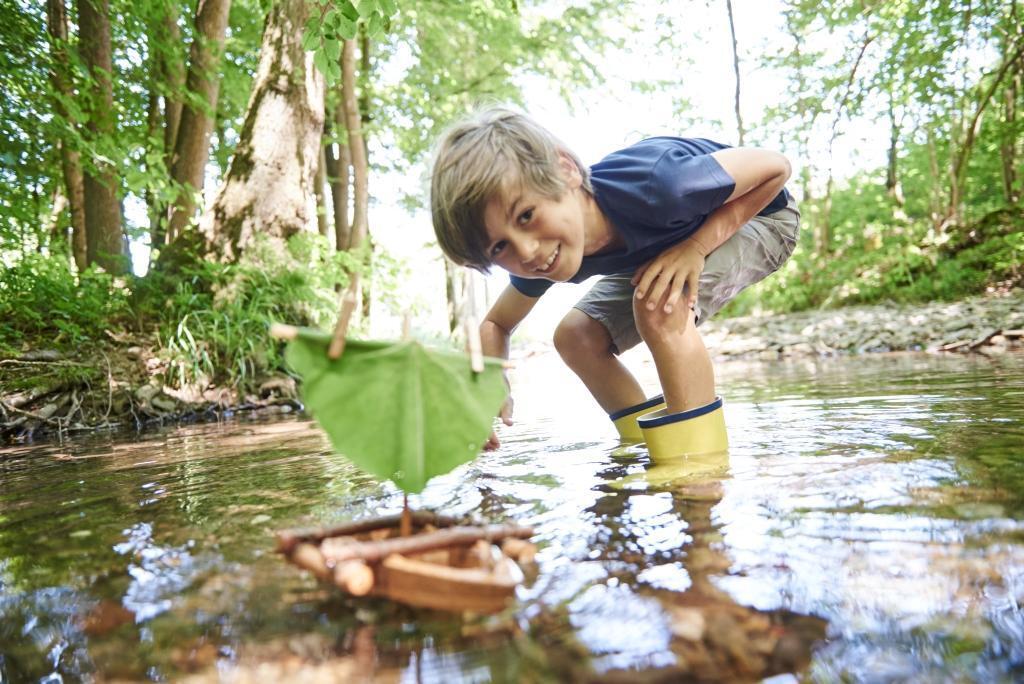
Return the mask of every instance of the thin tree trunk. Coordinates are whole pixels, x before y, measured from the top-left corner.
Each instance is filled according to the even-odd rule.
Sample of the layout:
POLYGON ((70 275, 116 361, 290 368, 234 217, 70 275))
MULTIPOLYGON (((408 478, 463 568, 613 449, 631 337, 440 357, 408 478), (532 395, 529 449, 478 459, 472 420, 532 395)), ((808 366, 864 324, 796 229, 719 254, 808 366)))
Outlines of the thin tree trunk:
MULTIPOLYGON (((66 140, 61 140, 59 144, 66 199, 70 214, 71 235, 70 244, 72 258, 80 273, 87 265, 86 227, 84 203, 84 181, 79 152, 70 146, 66 140)), ((72 88, 66 77, 70 70, 69 64, 67 15, 64 0, 47 0, 48 30, 52 40, 51 45, 55 65, 50 77, 56 94, 54 106, 57 115, 69 122, 70 117, 63 100, 73 98, 72 88)))
POLYGON ((1024 39, 1018 37, 1015 48, 1008 51, 986 90, 976 100, 975 110, 965 128, 965 134, 963 142, 959 144, 955 154, 951 153, 951 182, 950 201, 946 214, 947 221, 952 222, 958 221, 960 217, 960 207, 962 191, 967 178, 968 163, 982 122, 982 117, 996 90, 1011 66, 1024 56, 1024 39))
POLYGON ((325 147, 321 145, 319 158, 314 183, 318 232, 325 237, 329 236, 328 212, 324 190, 325 184, 325 174, 326 160, 325 147))
MULTIPOLYGON (((828 144, 828 159, 832 160, 834 143, 838 136, 839 124, 843 115, 852 93, 858 70, 868 46, 873 42, 874 36, 866 33, 862 42, 856 59, 850 71, 842 98, 836 108, 831 127, 831 132, 828 144)), ((829 253, 831 242, 831 223, 832 191, 834 184, 834 174, 833 165, 830 161, 822 214, 815 237, 815 251, 817 255, 824 256, 829 253)))
POLYGON ((161 52, 160 71, 169 93, 164 97, 164 139, 165 161, 168 171, 173 167, 173 159, 183 108, 182 96, 186 82, 186 68, 177 51, 170 51, 167 47, 182 42, 176 3, 167 2, 165 14, 161 17, 162 37, 166 44, 161 52))
MULTIPOLYGON (((1018 142, 1014 134, 1006 136, 1000 146, 1000 150, 1002 177, 1004 196, 1008 204, 1015 204, 1020 198, 1016 182, 1016 162, 1018 142)), ((1018 60, 1017 68, 1008 86, 1004 92, 1004 127, 1011 132, 1016 130, 1016 116, 1017 98, 1021 92, 1022 70, 1024 66, 1022 60, 1018 60)))
MULTIPOLYGON (((130 262, 121 220, 120 205, 117 196, 119 181, 114 165, 102 159, 93 159, 93 168, 85 169, 83 181, 87 263, 99 265, 110 273, 122 274, 130 271, 130 262)), ((80 52, 93 84, 86 129, 94 140, 111 139, 115 128, 112 87, 112 54, 108 0, 78 0, 80 52)))
POLYGON ((301 46, 302 28, 309 14, 306 0, 280 0, 272 6, 264 31, 259 64, 238 144, 227 175, 214 201, 200 222, 205 251, 224 261, 236 261, 259 233, 271 239, 285 239, 315 225, 315 216, 309 215, 323 131, 324 103, 324 79, 313 63, 313 53, 304 51, 301 46))
MULTIPOLYGON (((337 142, 338 155, 334 151, 334 145, 326 145, 326 160, 327 180, 331 189, 335 234, 336 251, 347 251, 350 242, 349 199, 350 167, 351 163, 347 144, 343 141, 337 142)), ((344 131, 344 108, 340 105, 327 112, 326 123, 330 131, 344 131)), ((329 134, 328 138, 335 137, 329 134)))
POLYGON ((447 259, 444 259, 445 275, 445 284, 447 308, 447 314, 450 333, 454 333, 457 329, 459 325, 459 320, 460 304, 459 297, 460 289, 458 281, 460 273, 459 269, 447 259))
POLYGON ((726 4, 730 30, 734 72, 735 74, 735 88, 734 105, 737 123, 738 137, 738 146, 744 146, 744 129, 741 111, 741 97, 740 64, 738 52, 738 46, 735 27, 734 16, 731 0, 726 0, 726 4))
POLYGON ((202 193, 205 170, 209 155, 210 138, 213 130, 219 87, 219 65, 224 43, 229 9, 231 0, 200 0, 195 16, 195 38, 190 49, 190 59, 185 88, 193 97, 182 109, 181 121, 175 141, 172 171, 172 178, 179 189, 167 230, 167 243, 172 242, 191 223, 196 211, 196 195, 202 193), (198 99, 203 105, 194 104, 198 99))
POLYGON ((349 248, 356 249, 362 244, 368 232, 367 212, 368 208, 368 162, 362 129, 362 123, 356 91, 355 56, 355 40, 346 40, 343 47, 342 58, 342 83, 343 103, 348 143, 352 164, 354 200, 353 207, 352 233, 349 248))
POLYGON ((901 125, 896 116, 894 98, 890 90, 889 97, 888 110, 890 126, 890 134, 889 147, 887 153, 887 167, 886 186, 887 194, 894 203, 894 217, 900 220, 906 220, 907 216, 903 209, 905 201, 898 173, 898 147, 901 131, 901 125))
MULTIPOLYGON (((149 123, 150 139, 162 141, 163 172, 170 178, 174 162, 174 149, 182 112, 182 99, 185 83, 185 61, 180 50, 181 34, 177 21, 178 17, 177 3, 166 2, 160 5, 161 15, 151 28, 149 48, 153 65, 153 79, 151 87, 151 106, 149 123)), ((165 245, 167 224, 170 218, 170 208, 167 201, 154 197, 146 199, 150 209, 150 230, 151 246, 159 250, 165 245)))
MULTIPOLYGON (((353 187, 353 215, 349 250, 358 250, 368 236, 368 161, 362 133, 362 123, 356 91, 355 54, 355 40, 345 40, 342 52, 342 105, 344 110, 348 144, 352 165, 353 187)), ((363 285, 357 277, 355 292, 365 319, 368 310, 368 299, 363 301, 363 285)))

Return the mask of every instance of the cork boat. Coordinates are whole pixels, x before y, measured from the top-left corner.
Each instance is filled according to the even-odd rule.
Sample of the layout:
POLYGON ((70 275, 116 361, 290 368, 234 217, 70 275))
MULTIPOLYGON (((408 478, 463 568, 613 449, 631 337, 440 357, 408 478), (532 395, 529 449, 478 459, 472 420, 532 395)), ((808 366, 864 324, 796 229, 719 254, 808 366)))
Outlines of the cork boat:
POLYGON ((523 581, 522 565, 532 563, 536 547, 527 540, 534 534, 531 528, 508 525, 465 525, 452 518, 428 512, 410 512, 403 514, 367 519, 331 527, 285 530, 277 533, 277 550, 291 562, 354 596, 377 596, 414 606, 441 610, 491 613, 501 611, 513 597, 517 586, 523 581))

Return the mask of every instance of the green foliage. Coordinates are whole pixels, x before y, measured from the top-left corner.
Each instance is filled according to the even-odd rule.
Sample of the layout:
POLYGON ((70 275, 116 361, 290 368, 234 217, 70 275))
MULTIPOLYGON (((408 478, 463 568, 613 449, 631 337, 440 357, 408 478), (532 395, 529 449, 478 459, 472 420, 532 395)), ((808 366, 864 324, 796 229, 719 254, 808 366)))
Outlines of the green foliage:
POLYGON ((0 349, 12 354, 26 346, 73 350, 84 345, 94 345, 105 341, 104 331, 124 324, 128 310, 128 291, 122 282, 101 271, 90 269, 76 278, 69 268, 67 259, 33 254, 0 271, 0 349))
POLYGON ((398 11, 395 0, 324 0, 315 3, 316 12, 305 24, 302 39, 303 50, 314 52, 314 64, 324 74, 328 84, 337 83, 341 78, 340 59, 343 41, 354 39, 362 29, 371 40, 377 39, 390 30, 393 15, 398 11))
POLYGON ((405 492, 419 493, 431 477, 445 473, 477 456, 490 431, 494 418, 508 394, 500 359, 487 359, 482 373, 474 373, 465 353, 426 348, 417 341, 393 343, 351 340, 339 360, 327 359, 330 334, 306 330, 288 345, 287 358, 289 365, 303 377, 302 394, 308 408, 327 433, 334 448, 364 470, 380 478, 390 479, 405 492))
POLYGON ((156 321, 161 355, 167 363, 164 381, 176 386, 197 385, 201 387, 215 380, 248 389, 269 371, 283 367, 279 348, 267 344, 266 332, 272 322, 285 322, 303 325, 330 325, 337 314, 337 297, 335 288, 347 284, 348 276, 359 264, 356 254, 335 252, 323 237, 300 233, 290 239, 285 250, 270 241, 260 242, 248 251, 237 264, 224 264, 201 261, 192 262, 170 277, 155 273, 138 291, 137 315, 144 319, 156 321))

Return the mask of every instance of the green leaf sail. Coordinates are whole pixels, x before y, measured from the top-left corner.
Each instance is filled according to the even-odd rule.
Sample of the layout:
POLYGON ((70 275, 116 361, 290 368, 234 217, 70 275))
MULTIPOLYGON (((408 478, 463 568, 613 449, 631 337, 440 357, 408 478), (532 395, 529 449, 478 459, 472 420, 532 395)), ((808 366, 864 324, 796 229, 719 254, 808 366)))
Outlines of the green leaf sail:
POLYGON ((305 405, 328 435, 334 448, 366 472, 392 481, 406 493, 420 493, 429 479, 477 457, 492 428, 492 423, 507 395, 500 359, 486 359, 483 373, 473 374, 466 354, 427 348, 414 340, 399 343, 349 340, 341 359, 330 361, 325 353, 331 338, 325 333, 303 329, 297 338, 289 343, 285 356, 290 367, 302 376, 302 394, 305 405))

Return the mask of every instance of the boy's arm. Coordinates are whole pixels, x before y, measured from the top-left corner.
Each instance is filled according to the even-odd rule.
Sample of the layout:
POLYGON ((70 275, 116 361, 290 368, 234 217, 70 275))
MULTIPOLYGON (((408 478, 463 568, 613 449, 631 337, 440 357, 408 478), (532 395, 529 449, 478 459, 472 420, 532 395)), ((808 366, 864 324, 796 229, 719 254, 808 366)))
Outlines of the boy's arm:
MULTIPOLYGON (((482 350, 485 355, 507 359, 509 355, 510 335, 536 304, 539 298, 529 297, 521 293, 513 285, 508 285, 486 315, 480 327, 482 350)), ((513 400, 510 394, 498 415, 506 425, 512 425, 513 400)), ((492 450, 501 445, 494 431, 484 445, 484 450, 492 450)))
POLYGON ((711 154, 734 181, 735 188, 723 205, 711 213, 693 235, 668 249, 638 270, 633 279, 638 299, 648 299, 647 307, 652 310, 669 289, 669 295, 664 306, 666 313, 671 311, 683 293, 684 285, 688 285, 688 305, 693 306, 697 300, 698 282, 707 256, 730 238, 747 222, 766 206, 780 193, 791 173, 789 161, 781 153, 755 148, 728 148, 711 154))

